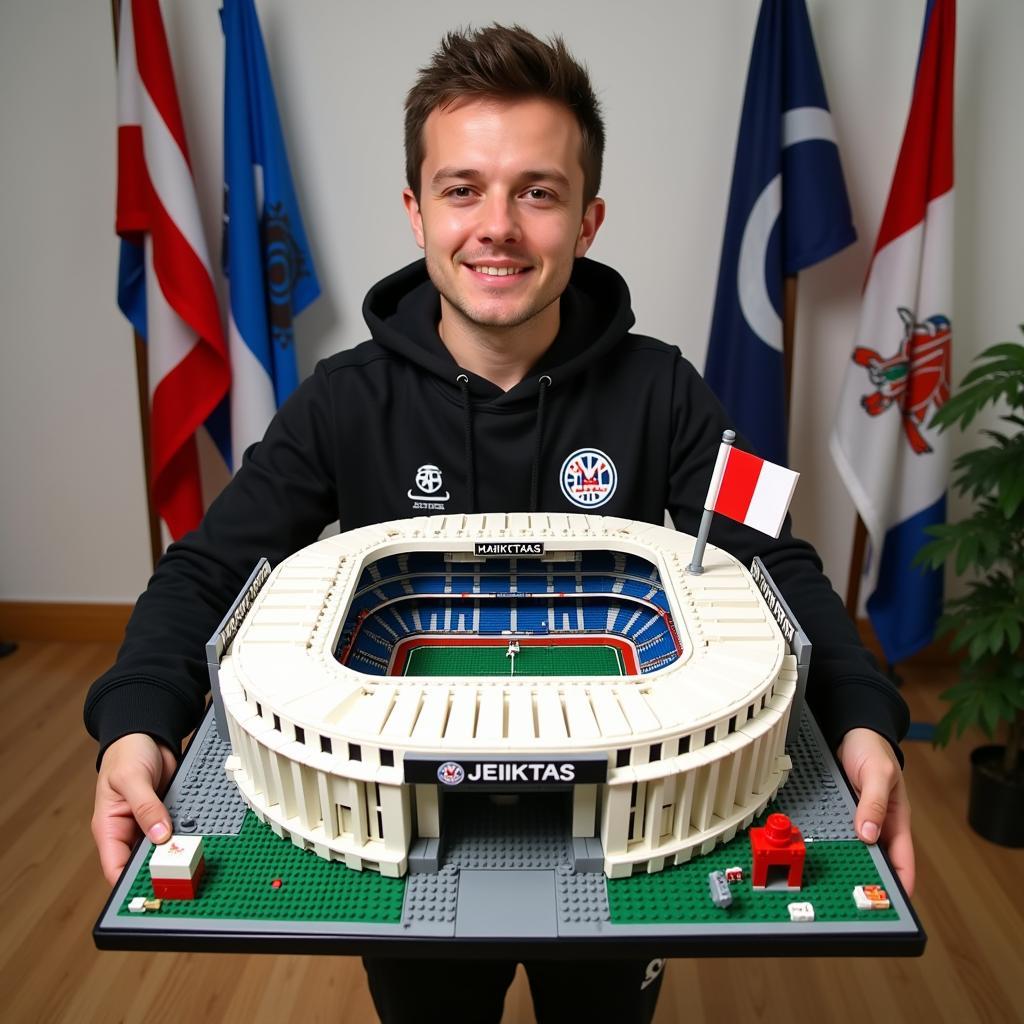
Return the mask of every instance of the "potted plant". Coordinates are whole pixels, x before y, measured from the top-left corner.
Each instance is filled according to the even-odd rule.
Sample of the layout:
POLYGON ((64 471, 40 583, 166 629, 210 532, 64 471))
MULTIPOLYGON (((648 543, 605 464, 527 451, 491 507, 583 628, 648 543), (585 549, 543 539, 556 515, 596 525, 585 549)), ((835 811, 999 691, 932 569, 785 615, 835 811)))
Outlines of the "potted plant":
POLYGON ((980 727, 992 740, 1005 726, 1005 745, 986 745, 973 750, 969 823, 982 836, 1007 846, 1024 846, 1024 649, 1021 642, 1024 635, 1024 344, 1007 341, 981 352, 957 393, 942 406, 931 422, 943 431, 956 424, 965 429, 989 403, 1004 403, 1008 410, 1000 416, 1005 429, 980 431, 983 445, 961 455, 954 462, 956 492, 974 499, 973 513, 964 521, 928 528, 934 538, 920 550, 917 562, 937 569, 952 557, 957 575, 969 574, 966 594, 948 601, 938 632, 952 634, 952 650, 964 652, 959 683, 941 695, 951 705, 936 727, 935 744, 943 746, 970 727, 980 727))

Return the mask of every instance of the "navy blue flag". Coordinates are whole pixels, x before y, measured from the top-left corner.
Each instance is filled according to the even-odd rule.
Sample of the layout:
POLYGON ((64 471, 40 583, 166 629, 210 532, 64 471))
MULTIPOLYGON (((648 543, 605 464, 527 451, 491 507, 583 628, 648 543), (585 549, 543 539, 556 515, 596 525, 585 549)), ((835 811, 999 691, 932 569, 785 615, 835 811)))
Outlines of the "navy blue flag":
POLYGON ((253 0, 225 0, 221 14, 226 46, 224 112, 225 164, 223 268, 229 283, 229 345, 232 366, 231 413, 231 447, 233 466, 238 467, 245 448, 260 440, 273 413, 299 383, 292 320, 321 294, 290 173, 263 41, 253 0))
POLYGON ((831 119, 804 0, 763 0, 754 39, 737 145, 705 375, 738 429, 768 461, 787 465, 787 441, 782 333, 783 279, 843 249, 856 239, 831 119))

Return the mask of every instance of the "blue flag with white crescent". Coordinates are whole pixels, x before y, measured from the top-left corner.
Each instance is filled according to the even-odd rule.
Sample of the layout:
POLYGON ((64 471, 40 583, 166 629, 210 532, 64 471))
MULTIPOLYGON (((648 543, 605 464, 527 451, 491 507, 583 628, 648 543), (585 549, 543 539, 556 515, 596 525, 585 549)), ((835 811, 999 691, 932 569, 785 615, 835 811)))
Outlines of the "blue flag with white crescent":
POLYGON ((231 451, 235 469, 248 445, 260 440, 275 410, 299 384, 292 319, 317 298, 320 290, 294 190, 263 41, 253 0, 225 0, 221 14, 225 40, 224 134, 225 138, 224 240, 222 258, 229 287, 229 345, 232 363, 231 418, 231 451))
POLYGON ((755 33, 739 132, 705 372, 705 378, 739 429, 768 461, 787 465, 787 442, 782 327, 783 279, 843 249, 856 239, 833 128, 804 0, 763 0, 755 33))

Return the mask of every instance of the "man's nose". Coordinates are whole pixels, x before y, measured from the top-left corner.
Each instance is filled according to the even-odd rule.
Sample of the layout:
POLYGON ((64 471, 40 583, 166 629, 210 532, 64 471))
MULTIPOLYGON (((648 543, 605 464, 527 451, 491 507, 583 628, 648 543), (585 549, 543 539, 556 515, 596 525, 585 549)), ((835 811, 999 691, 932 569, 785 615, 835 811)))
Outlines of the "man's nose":
POLYGON ((477 229, 478 238, 482 241, 498 244, 508 243, 518 241, 520 237, 520 229, 514 200, 504 196, 491 195, 487 197, 480 209, 481 215, 477 229))

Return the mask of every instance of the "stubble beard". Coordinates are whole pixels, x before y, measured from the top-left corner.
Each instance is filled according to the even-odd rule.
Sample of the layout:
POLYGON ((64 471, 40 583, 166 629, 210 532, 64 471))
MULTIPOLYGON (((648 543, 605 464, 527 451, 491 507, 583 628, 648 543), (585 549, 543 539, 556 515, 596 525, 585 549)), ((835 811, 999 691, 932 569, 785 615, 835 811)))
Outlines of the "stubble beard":
MULTIPOLYGON (((543 296, 535 296, 526 307, 510 311, 504 314, 486 314, 478 310, 474 310, 456 291, 439 271, 433 258, 428 255, 425 259, 428 275, 435 287, 450 307, 458 313, 466 323, 477 327, 505 329, 517 328, 543 313, 552 303, 558 301, 560 294, 545 302, 543 296)), ((461 265, 455 265, 457 274, 461 265)))

